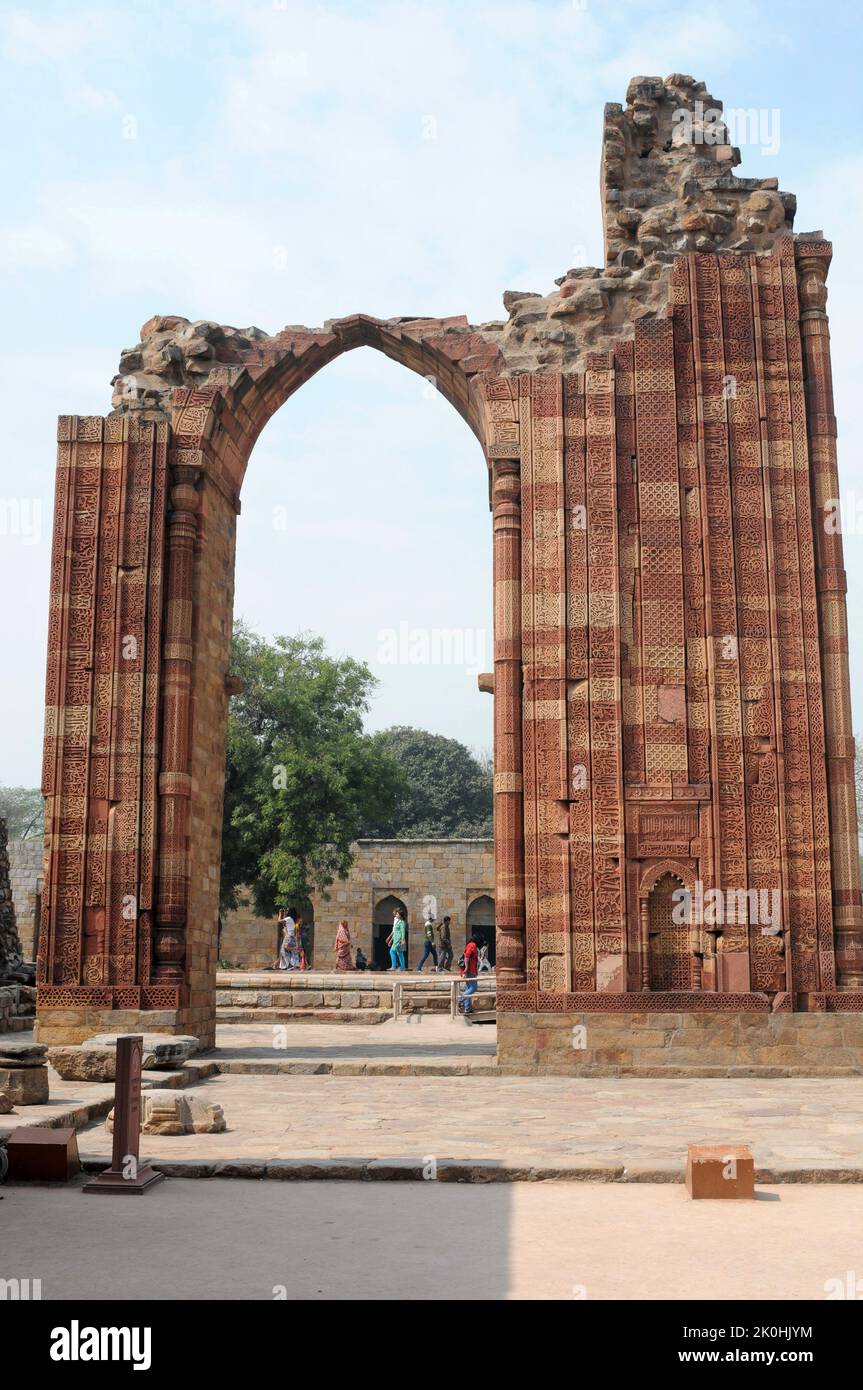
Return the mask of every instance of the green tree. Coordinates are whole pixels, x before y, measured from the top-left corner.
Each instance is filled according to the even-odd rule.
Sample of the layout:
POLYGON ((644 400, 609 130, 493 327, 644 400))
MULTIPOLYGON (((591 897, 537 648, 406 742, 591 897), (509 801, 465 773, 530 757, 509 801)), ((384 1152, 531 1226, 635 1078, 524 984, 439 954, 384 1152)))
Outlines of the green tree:
POLYGON ((0 817, 6 821, 9 840, 38 837, 43 834, 44 818, 44 802, 40 788, 10 787, 0 787, 0 817))
POLYGON ((223 832, 221 908, 236 907, 236 888, 243 883, 251 888, 257 913, 270 914, 280 905, 304 906, 314 889, 323 890, 348 872, 352 859, 350 846, 372 816, 390 814, 403 780, 394 760, 362 728, 375 680, 367 666, 350 658, 328 657, 322 639, 308 634, 265 641, 238 621, 234 631, 232 670, 243 680, 243 690, 230 701, 223 832))
POLYGON ((375 735, 374 740, 380 751, 395 760, 403 774, 405 787, 391 815, 375 814, 366 824, 364 834, 377 837, 432 838, 451 837, 487 837, 492 835, 493 779, 491 757, 477 757, 460 741, 406 726, 394 726, 375 735))

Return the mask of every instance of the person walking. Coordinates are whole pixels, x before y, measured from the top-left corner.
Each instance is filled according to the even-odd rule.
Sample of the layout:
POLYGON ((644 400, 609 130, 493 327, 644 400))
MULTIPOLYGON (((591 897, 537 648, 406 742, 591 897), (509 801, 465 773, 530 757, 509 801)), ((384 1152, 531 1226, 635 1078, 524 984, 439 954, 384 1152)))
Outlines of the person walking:
POLYGON ((347 919, 342 919, 339 923, 335 939, 336 969, 342 971, 350 971, 354 969, 351 947, 351 938, 347 919))
POLYGON ((465 980, 465 989, 459 997, 459 1002, 466 1020, 471 1014, 471 1000, 477 988, 478 953, 480 948, 484 943, 484 939, 479 933, 475 932, 466 945, 463 957, 464 964, 462 968, 462 974, 465 980))
POLYGON ((401 908, 395 910, 392 931, 387 939, 390 949, 391 969, 405 971, 406 924, 401 908))
POLYGON ((488 972, 492 973, 492 966, 489 957, 487 944, 483 944, 479 950, 478 973, 488 972))
POLYGON ((431 956, 433 963, 433 971, 437 971, 438 959, 435 943, 435 931, 433 919, 429 917, 426 921, 424 927, 424 944, 422 956, 416 968, 417 973, 421 973, 427 958, 431 956))
POLYGON ((297 912, 295 908, 289 908, 287 914, 282 918, 283 934, 279 954, 279 969, 285 971, 291 971, 299 968, 299 960, 297 948, 297 912))
POLYGON ((445 916, 442 923, 438 925, 437 929, 439 936, 439 963, 436 968, 440 974, 451 970, 453 959, 453 950, 451 936, 451 920, 450 916, 445 916))

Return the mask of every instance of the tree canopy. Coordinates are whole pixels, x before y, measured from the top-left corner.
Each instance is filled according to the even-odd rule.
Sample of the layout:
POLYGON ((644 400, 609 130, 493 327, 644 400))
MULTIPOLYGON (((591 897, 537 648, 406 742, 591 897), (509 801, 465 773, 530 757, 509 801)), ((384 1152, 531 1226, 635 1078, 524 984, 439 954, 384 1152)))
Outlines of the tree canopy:
POLYGON ((41 836, 43 832, 44 818, 44 802, 40 788, 10 787, 0 787, 0 817, 6 821, 9 840, 41 836))
POLYGON ((378 750, 393 759, 403 774, 403 785, 391 814, 375 814, 366 824, 364 833, 369 836, 410 838, 487 837, 492 835, 492 759, 477 757, 462 743, 454 739, 406 726, 394 726, 373 736, 373 741, 378 750))
POLYGON ((269 914, 281 905, 303 905, 315 889, 323 890, 350 870, 350 845, 373 818, 391 815, 404 781, 397 765, 382 746, 363 732, 363 719, 376 680, 363 662, 328 656, 322 638, 306 634, 265 641, 240 622, 235 625, 232 670, 243 679, 244 689, 230 701, 222 853, 222 907, 236 907, 236 889, 241 883, 251 887, 257 912, 269 914))

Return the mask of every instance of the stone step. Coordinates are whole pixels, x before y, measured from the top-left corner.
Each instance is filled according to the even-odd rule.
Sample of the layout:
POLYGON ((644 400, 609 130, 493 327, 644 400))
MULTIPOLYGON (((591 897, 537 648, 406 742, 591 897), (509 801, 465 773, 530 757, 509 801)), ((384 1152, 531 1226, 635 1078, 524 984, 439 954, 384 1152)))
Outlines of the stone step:
POLYGON ((495 1058, 490 1055, 479 1058, 441 1059, 432 1061, 410 1060, 401 1061, 369 1059, 320 1061, 312 1058, 231 1060, 218 1062, 219 1073, 261 1076, 273 1075, 394 1076, 495 1076, 499 1074, 495 1058))
POLYGON ((217 1024, 240 1023, 294 1023, 298 1022, 319 1023, 360 1023, 369 1025, 381 1023, 392 1017, 392 1010, 383 1008, 326 1008, 316 1007, 218 1006, 216 1012, 217 1024))

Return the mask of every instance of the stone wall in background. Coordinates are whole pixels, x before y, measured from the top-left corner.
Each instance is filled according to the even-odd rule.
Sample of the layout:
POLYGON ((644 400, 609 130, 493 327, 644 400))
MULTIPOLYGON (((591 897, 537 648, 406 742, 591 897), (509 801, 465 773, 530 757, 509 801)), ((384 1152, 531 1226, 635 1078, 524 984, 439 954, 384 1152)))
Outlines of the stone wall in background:
POLYGON ((11 890, 22 953, 26 961, 35 960, 36 926, 43 881, 43 843, 41 838, 34 837, 26 840, 11 840, 8 845, 11 890))
POLYGON ((15 912, 10 885, 9 864, 6 821, 0 817, 0 983, 14 983, 19 977, 16 973, 22 965, 21 944, 18 937, 15 912))
MULTIPOLYGON (((391 919, 396 900, 406 907, 408 927, 408 966, 415 966, 422 952, 424 914, 428 907, 437 921, 449 914, 456 960, 466 941, 468 917, 492 938, 488 909, 494 898, 494 848, 492 840, 362 840, 355 847, 355 861, 348 878, 332 885, 326 899, 317 894, 314 901, 314 931, 306 935, 314 969, 333 969, 335 963, 334 940, 339 919, 348 919, 354 947, 360 946, 370 961, 374 959, 375 918, 380 929, 391 919)), ((272 967, 278 943, 275 920, 255 916, 249 893, 241 889, 242 907, 223 919, 219 958, 228 968, 259 969, 272 967)))

